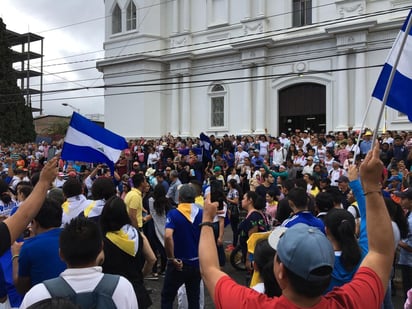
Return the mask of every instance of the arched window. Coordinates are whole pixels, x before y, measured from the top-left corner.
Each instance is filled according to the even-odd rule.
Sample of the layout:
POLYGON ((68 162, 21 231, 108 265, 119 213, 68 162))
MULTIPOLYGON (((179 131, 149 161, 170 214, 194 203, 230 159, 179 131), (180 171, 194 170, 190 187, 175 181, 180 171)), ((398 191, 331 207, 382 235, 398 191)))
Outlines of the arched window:
POLYGON ((210 126, 213 128, 224 128, 226 125, 226 118, 227 113, 226 102, 226 97, 227 93, 225 87, 221 84, 214 84, 209 92, 210 100, 210 126))
POLYGON ((122 13, 120 8, 117 2, 113 9, 112 14, 112 34, 119 33, 122 31, 122 13))
POLYGON ((137 28, 137 9, 135 3, 131 0, 127 6, 126 17, 126 27, 127 31, 134 30, 137 28))

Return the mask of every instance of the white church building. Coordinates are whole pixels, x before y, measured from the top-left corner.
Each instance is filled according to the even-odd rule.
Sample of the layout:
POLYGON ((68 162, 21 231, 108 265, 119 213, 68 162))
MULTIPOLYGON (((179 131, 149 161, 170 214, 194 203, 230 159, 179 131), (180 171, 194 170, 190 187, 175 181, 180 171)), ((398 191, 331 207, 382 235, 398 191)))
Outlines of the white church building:
MULTIPOLYGON (((137 137, 157 137, 170 133, 176 136, 198 136, 200 132, 222 136, 224 134, 262 134, 266 131, 274 135, 299 128, 326 132, 360 128, 364 121, 366 127, 375 128, 381 103, 371 99, 371 94, 382 66, 412 4, 411 0, 151 0, 105 0, 106 21, 104 46, 105 59, 97 63, 97 67, 104 75, 105 87, 105 127, 128 138, 137 137)), ((412 130, 412 126, 406 116, 387 107, 380 128, 394 130, 412 130)))

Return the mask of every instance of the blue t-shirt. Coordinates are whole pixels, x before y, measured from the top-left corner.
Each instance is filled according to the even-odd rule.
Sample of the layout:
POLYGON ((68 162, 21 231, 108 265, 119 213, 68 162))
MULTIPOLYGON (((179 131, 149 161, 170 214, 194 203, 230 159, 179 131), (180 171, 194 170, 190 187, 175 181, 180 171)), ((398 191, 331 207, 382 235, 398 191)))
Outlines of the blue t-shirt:
POLYGON ((303 223, 310 226, 316 227, 324 233, 325 233, 325 229, 323 221, 321 219, 317 218, 309 211, 303 211, 297 213, 289 219, 285 220, 285 222, 281 225, 289 228, 299 223, 303 223))
POLYGON ((4 278, 5 282, 4 282, 10 304, 12 308, 15 308, 20 306, 23 299, 23 296, 18 293, 14 285, 13 279, 12 258, 11 250, 10 249, 4 253, 0 258, 0 263, 2 271, 3 269, 4 278))
POLYGON ((42 282, 45 280, 57 277, 66 269, 66 264, 59 258, 59 238, 61 231, 60 227, 44 232, 26 240, 21 249, 19 256, 19 277, 30 277, 32 286, 42 282))
POLYGON ((173 229, 174 253, 175 258, 180 259, 186 264, 199 267, 198 249, 200 236, 200 229, 199 225, 202 221, 202 210, 197 204, 191 204, 191 217, 194 219, 192 224, 178 209, 173 209, 168 212, 166 220, 166 228, 173 229))

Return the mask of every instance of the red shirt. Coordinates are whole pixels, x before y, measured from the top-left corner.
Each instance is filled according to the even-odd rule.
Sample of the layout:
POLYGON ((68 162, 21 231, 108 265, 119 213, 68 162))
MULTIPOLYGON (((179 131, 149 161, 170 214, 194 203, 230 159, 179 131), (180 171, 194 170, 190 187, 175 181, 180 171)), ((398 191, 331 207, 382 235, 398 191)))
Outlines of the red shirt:
MULTIPOLYGON (((314 306, 309 308, 320 309, 328 308, 332 309, 339 308, 380 308, 384 298, 384 288, 378 276, 372 269, 365 267, 361 267, 350 282, 340 287, 335 288, 330 292, 322 297, 320 302, 314 306)), ((218 281, 215 291, 215 302, 216 308, 286 308, 300 308, 283 296, 279 297, 270 298, 249 288, 239 285, 228 276, 224 276, 218 281)))

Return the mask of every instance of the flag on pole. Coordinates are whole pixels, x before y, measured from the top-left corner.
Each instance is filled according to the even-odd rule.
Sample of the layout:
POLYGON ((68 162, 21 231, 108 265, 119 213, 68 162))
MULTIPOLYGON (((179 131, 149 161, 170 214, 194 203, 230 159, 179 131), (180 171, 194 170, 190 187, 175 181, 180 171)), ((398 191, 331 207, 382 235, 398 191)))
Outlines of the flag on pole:
POLYGON ((113 172, 114 169, 114 165, 118 160, 122 150, 126 149, 129 146, 124 138, 98 125, 86 118, 75 112, 74 112, 71 119, 65 138, 61 155, 61 158, 65 160, 73 160, 87 162, 106 163, 113 172))
POLYGON ((391 107, 407 115, 410 121, 412 122, 412 46, 412 30, 409 30, 407 34, 406 32, 411 17, 412 9, 404 23, 404 24, 394 43, 378 79, 377 83, 371 96, 383 101, 386 87, 390 75, 399 55, 399 60, 391 87, 389 93, 386 105, 391 107), (400 49, 405 36, 407 36, 403 50, 400 49))
POLYGON ((212 161, 211 151, 212 147, 210 139, 207 135, 202 132, 199 137, 200 139, 200 146, 202 147, 203 151, 203 158, 207 160, 208 161, 212 161))

